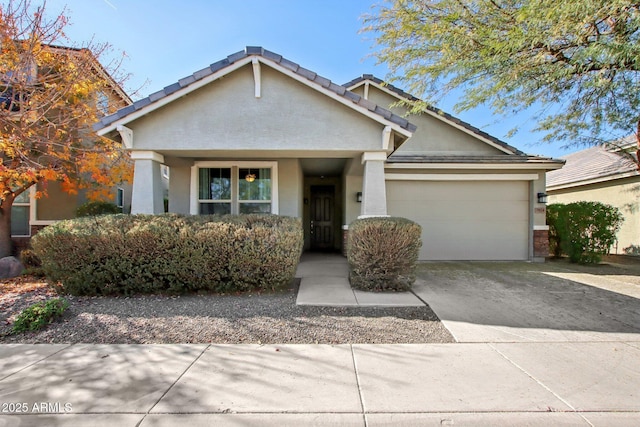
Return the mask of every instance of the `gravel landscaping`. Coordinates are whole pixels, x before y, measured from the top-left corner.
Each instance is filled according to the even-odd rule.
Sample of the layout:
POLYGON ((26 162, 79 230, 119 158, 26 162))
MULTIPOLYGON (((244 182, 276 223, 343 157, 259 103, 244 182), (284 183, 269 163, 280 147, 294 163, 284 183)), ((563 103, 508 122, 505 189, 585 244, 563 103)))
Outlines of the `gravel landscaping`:
POLYGON ((453 338, 429 307, 393 308, 365 307, 323 307, 295 306, 296 290, 292 288, 285 292, 268 294, 163 296, 111 297, 67 297, 70 305, 63 318, 37 333, 10 334, 12 321, 20 311, 34 302, 56 296, 44 283, 28 278, 0 281, 0 343, 265 343, 322 343, 331 344, 354 343, 441 343, 454 342, 453 338))

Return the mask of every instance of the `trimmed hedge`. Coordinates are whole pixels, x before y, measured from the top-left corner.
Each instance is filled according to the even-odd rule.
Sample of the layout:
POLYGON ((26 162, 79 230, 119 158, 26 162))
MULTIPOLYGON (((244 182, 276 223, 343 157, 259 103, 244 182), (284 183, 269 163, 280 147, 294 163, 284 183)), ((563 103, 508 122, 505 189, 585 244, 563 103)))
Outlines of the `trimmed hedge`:
POLYGON ((547 222, 550 227, 549 233, 550 247, 556 257, 565 252, 571 262, 586 264, 591 264, 600 262, 602 255, 607 254, 616 241, 616 235, 622 224, 624 219, 618 208, 598 202, 590 202, 583 201, 567 204, 552 204, 547 207, 547 222))
POLYGON ((347 253, 350 270, 350 283, 353 288, 370 291, 405 291, 410 289, 415 280, 415 269, 421 245, 421 226, 414 222, 404 218, 391 217, 358 219, 349 225, 347 253))
POLYGON ((32 246, 36 254, 42 261, 42 267, 49 281, 63 293, 78 295, 121 295, 159 293, 178 293, 202 291, 215 292, 240 292, 252 290, 274 290, 287 286, 293 278, 302 251, 303 239, 300 219, 271 215, 209 216, 184 216, 172 214, 156 215, 128 215, 120 214, 75 219, 59 222, 40 231, 32 240, 32 246))
POLYGON ((101 201, 91 201, 93 202, 88 202, 80 206, 76 209, 76 217, 97 216, 97 215, 114 214, 122 213, 122 210, 113 203, 109 202, 101 201))

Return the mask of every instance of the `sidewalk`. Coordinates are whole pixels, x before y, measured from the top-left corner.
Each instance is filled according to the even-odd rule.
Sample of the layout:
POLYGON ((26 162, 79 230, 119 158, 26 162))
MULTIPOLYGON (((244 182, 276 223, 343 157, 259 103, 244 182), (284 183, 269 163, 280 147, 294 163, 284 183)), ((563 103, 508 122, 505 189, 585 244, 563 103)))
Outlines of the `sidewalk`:
POLYGON ((217 425, 245 426, 250 425, 282 426, 319 425, 367 426, 410 425, 524 425, 628 426, 640 424, 640 342, 498 343, 387 345, 77 345, 0 345, 0 426, 171 426, 188 423, 191 427, 217 425))

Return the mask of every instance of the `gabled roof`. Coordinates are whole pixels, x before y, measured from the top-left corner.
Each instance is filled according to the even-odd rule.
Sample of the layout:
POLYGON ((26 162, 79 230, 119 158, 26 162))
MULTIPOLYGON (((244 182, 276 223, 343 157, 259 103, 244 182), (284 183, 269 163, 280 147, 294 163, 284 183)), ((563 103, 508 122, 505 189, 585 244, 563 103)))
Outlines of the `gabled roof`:
POLYGON ((162 89, 109 116, 104 117, 100 122, 95 124, 93 128, 101 134, 114 130, 117 125, 127 123, 197 89, 202 86, 223 76, 251 62, 252 58, 256 58, 262 63, 289 74, 298 80, 319 91, 339 99, 344 104, 369 116, 383 123, 391 125, 409 137, 417 127, 404 118, 363 98, 356 94, 347 90, 344 86, 338 85, 312 71, 308 70, 276 53, 272 52, 261 47, 247 46, 245 50, 237 52, 162 89))
POLYGON ((565 166, 561 169, 547 173, 547 187, 570 186, 579 185, 580 183, 595 182, 617 179, 629 176, 640 175, 638 171, 637 165, 630 156, 619 151, 610 149, 603 145, 599 145, 561 157, 566 160, 565 166))
MULTIPOLYGON (((497 146, 507 153, 512 154, 526 156, 525 153, 487 133, 437 108, 431 106, 427 106, 427 113, 454 126, 461 128, 481 139, 497 146)), ((396 95, 397 98, 407 100, 413 102, 420 101, 420 99, 378 78, 371 74, 363 74, 362 76, 343 84, 347 89, 351 90, 368 82, 374 83, 378 87, 389 92, 396 95)))

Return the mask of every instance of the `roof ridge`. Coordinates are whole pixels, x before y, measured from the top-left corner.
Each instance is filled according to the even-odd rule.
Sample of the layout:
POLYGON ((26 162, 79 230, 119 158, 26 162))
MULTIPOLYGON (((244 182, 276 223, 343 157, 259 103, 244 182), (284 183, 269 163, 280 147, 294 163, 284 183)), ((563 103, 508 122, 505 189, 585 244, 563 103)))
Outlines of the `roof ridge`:
POLYGON ((260 56, 277 64, 306 79, 319 85, 326 89, 379 116, 393 123, 410 132, 414 132, 418 128, 406 119, 348 90, 342 85, 335 84, 331 80, 321 76, 314 72, 303 67, 298 64, 260 46, 246 46, 244 50, 236 52, 216 62, 181 79, 174 83, 135 102, 131 105, 119 110, 112 114, 104 117, 92 127, 96 131, 104 128, 134 112, 146 107, 160 100, 250 56, 260 56))

